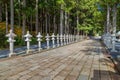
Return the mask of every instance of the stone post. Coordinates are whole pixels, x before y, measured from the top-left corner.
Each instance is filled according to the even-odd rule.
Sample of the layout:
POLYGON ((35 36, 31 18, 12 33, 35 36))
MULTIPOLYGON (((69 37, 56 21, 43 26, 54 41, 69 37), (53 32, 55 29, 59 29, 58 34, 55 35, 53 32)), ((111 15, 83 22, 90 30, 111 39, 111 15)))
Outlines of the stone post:
POLYGON ((55 37, 54 32, 51 37, 52 37, 52 40, 53 48, 55 48, 55 39, 56 35, 55 37))
POLYGON ((38 49, 39 51, 43 48, 41 48, 41 43, 42 39, 41 38, 43 37, 40 32, 39 32, 37 36, 35 36, 39 39, 37 39, 38 43, 38 49))
POLYGON ((60 45, 59 40, 59 34, 57 34, 57 47, 61 46, 60 45))
POLYGON ((47 45, 47 49, 51 48, 50 47, 49 45, 50 39, 50 37, 48 33, 46 36, 47 45))
POLYGON ((23 36, 27 39, 24 40, 27 42, 27 52, 28 54, 31 50, 30 49, 30 43, 32 35, 28 32, 30 31, 27 31, 27 34, 23 36))
POLYGON ((63 46, 63 38, 62 33, 60 36, 61 46, 63 46))
POLYGON ((71 43, 70 38, 70 34, 68 35, 69 43, 70 44, 71 43))
POLYGON ((65 33, 63 37, 64 41, 64 45, 66 45, 66 37, 65 33))
POLYGON ((65 44, 68 44, 69 43, 68 34, 66 36, 67 43, 65 44))
POLYGON ((70 35, 70 43, 72 43, 72 35, 70 35))
POLYGON ((71 33, 71 43, 73 43, 73 37, 71 33))
POLYGON ((115 43, 116 39, 116 35, 114 33, 112 36, 112 48, 111 52, 117 52, 117 50, 115 49, 115 45, 116 41, 115 43))
POLYGON ((72 35, 72 41, 74 44, 74 35, 72 35))
POLYGON ((10 33, 5 36, 8 37, 7 43, 8 41, 9 43, 9 51, 10 49, 9 57, 10 57, 15 54, 14 51, 14 42, 17 40, 13 40, 15 39, 13 38, 17 36, 12 32, 14 31, 10 30, 10 33))

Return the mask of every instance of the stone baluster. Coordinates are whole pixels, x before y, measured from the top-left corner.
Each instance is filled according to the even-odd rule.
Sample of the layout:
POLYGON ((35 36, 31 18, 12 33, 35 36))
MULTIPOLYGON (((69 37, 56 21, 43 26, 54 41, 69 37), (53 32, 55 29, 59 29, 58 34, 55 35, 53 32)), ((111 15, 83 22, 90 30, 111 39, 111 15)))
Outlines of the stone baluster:
POLYGON ((71 44, 72 42, 72 33, 71 35, 71 44))
POLYGON ((72 43, 72 35, 70 35, 70 43, 72 43))
POLYGON ((55 39, 56 35, 55 37, 54 32, 51 37, 52 37, 52 40, 53 48, 55 48, 55 39))
POLYGON ((69 33, 68 36, 68 45, 70 42, 69 33))
POLYGON ((50 37, 48 33, 46 36, 47 45, 47 49, 51 48, 50 47, 49 43, 50 41, 50 37))
POLYGON ((66 37, 65 33, 63 37, 64 41, 64 45, 66 45, 66 37))
POLYGON ((59 40, 60 38, 58 37, 60 37, 58 33, 57 36, 57 47, 61 46, 60 45, 59 40))
POLYGON ((10 30, 10 33, 5 36, 8 37, 7 43, 8 41, 9 43, 10 48, 9 46, 10 51, 9 56, 10 57, 15 54, 14 51, 14 42, 17 40, 13 40, 15 39, 13 38, 17 36, 12 32, 14 31, 10 30))
POLYGON ((74 43, 74 35, 72 35, 72 43, 74 43))
POLYGON ((79 40, 78 35, 77 33, 76 38, 78 43, 78 38, 79 40))
MULTIPOLYGON (((116 48, 115 50, 116 39, 116 35, 114 34, 112 34, 112 48, 111 52, 117 52, 116 48)), ((107 39, 106 42, 107 44, 107 39)))
POLYGON ((61 46, 63 46, 63 38, 62 33, 60 36, 61 46))
POLYGON ((75 42, 75 35, 73 35, 73 42, 75 42))
POLYGON ((65 44, 68 44, 69 43, 68 34, 66 36, 67 43, 65 44))
POLYGON ((41 44, 42 39, 41 38, 43 37, 40 32, 39 32, 37 36, 35 36, 39 39, 37 39, 38 43, 38 50, 40 51, 42 49, 41 44))
POLYGON ((70 34, 68 35, 69 43, 70 44, 71 43, 70 38, 70 34))
POLYGON ((27 34, 23 36, 27 39, 24 40, 27 42, 27 52, 28 54, 31 50, 30 49, 30 43, 32 35, 28 32, 30 31, 27 31, 27 34))

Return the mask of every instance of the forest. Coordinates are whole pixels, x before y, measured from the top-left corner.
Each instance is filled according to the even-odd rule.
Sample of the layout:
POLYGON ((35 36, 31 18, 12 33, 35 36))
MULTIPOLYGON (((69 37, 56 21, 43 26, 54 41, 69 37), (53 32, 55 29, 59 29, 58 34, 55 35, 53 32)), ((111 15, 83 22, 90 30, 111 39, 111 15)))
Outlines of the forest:
POLYGON ((52 33, 59 34, 76 34, 88 36, 89 35, 93 36, 100 35, 101 35, 108 32, 113 33, 115 33, 120 30, 120 0, 0 0, 0 42, 1 46, 0 47, 1 49, 4 48, 8 47, 8 43, 6 40, 8 39, 4 36, 8 33, 11 28, 16 35, 17 35, 15 45, 20 46, 25 44, 24 40, 23 35, 25 35, 27 31, 31 31, 29 32, 34 36, 32 39, 32 44, 35 44, 36 42, 36 34, 37 36, 38 32, 41 32, 42 35, 46 35, 47 33, 52 34, 52 33))

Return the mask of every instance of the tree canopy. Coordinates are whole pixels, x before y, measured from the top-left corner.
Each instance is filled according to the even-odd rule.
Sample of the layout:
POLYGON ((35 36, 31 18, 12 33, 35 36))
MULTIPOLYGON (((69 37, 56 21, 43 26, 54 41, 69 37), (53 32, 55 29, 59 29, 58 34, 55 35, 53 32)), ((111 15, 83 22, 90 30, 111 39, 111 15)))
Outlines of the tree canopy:
MULTIPOLYGON (((114 5, 116 5, 118 9, 120 6, 120 0, 10 0, 9 2, 6 0, 1 0, 0 3, 0 22, 5 22, 9 25, 11 20, 11 16, 9 15, 11 6, 9 5, 11 4, 10 1, 13 1, 14 9, 14 25, 16 25, 20 28, 22 29, 22 31, 21 35, 24 35, 28 29, 33 34, 40 32, 39 31, 44 34, 49 33, 58 33, 62 32, 62 34, 76 34, 78 33, 82 35, 83 34, 95 35, 98 34, 103 34, 105 27, 104 27, 107 21, 106 22, 107 11, 107 7, 109 4, 111 11, 110 9, 110 14, 113 14, 112 9, 114 5), (8 18, 8 20, 5 19, 8 18)), ((120 19, 118 16, 117 18, 117 31, 120 27, 118 27, 120 24, 118 21, 120 19)), ((120 12, 117 8, 117 16, 120 14, 120 12)), ((112 15, 110 15, 111 23, 112 21, 112 15)), ((7 25, 6 27, 7 31, 5 32, 8 32, 7 25)), ((16 26, 12 26, 14 27, 16 26)))

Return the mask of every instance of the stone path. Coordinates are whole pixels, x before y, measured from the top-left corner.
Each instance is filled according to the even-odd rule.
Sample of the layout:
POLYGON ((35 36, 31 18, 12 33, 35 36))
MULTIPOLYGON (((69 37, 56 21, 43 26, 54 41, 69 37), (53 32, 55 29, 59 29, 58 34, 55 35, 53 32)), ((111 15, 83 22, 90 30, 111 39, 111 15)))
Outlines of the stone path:
POLYGON ((102 53, 105 53, 105 50, 98 41, 90 40, 87 40, 80 42, 65 46, 47 51, 44 52, 31 55, 25 56, 14 57, 6 59, 0 59, 0 80, 120 80, 120 76, 114 68, 115 67, 110 59, 109 59, 102 53))

